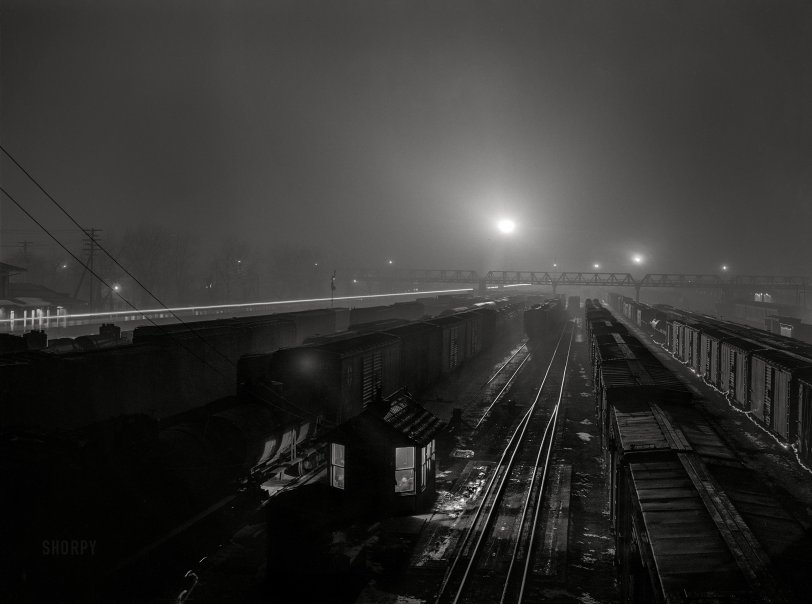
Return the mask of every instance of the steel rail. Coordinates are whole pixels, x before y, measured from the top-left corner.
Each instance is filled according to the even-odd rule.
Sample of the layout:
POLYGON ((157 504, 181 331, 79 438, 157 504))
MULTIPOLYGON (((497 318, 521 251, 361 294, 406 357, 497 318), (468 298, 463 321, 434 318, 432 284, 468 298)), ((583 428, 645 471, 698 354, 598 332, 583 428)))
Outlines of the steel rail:
POLYGON ((502 371, 516 356, 522 349, 526 347, 526 343, 525 341, 511 356, 487 381, 485 385, 490 384, 502 371))
MULTIPOLYGON (((545 430, 545 437, 549 428, 550 433, 544 467, 539 486, 538 495, 531 527, 531 532, 528 540, 525 561, 519 593, 516 602, 521 604, 530 572, 530 565, 540 510, 542 506, 544 489, 550 464, 558 417, 566 381, 567 372, 575 330, 573 328, 570 337, 565 365, 558 397, 552 416, 545 430)), ((502 599, 499 604, 503 603, 515 557, 515 551, 508 572, 502 599)), ((537 468, 544 442, 544 438, 540 447, 535 467, 537 468)), ((520 533, 524 526, 524 516, 520 528, 520 533)), ((528 490, 528 501, 530 498, 531 490, 528 490)), ((517 550, 519 541, 517 538, 517 550)), ((534 469, 534 478, 536 471, 534 469)))
POLYGON ((500 400, 502 396, 512 384, 515 378, 527 362, 530 360, 531 354, 529 353, 522 361, 493 400, 483 414, 474 427, 474 430, 478 429, 479 427, 488 415, 496 403, 500 400))
POLYGON ((484 536, 490 523, 491 518, 509 476, 514 461, 541 394, 557 356, 567 325, 565 325, 561 333, 533 402, 516 427, 503 451, 492 475, 482 494, 482 498, 470 523, 463 541, 458 547, 454 559, 446 572, 435 600, 436 604, 441 602, 451 579, 458 565, 479 522, 487 501, 493 499, 493 504, 486 517, 478 538, 472 549, 467 566, 463 574, 452 604, 457 604, 464 589, 484 536), (509 454, 510 458, 506 466, 495 492, 494 487, 503 465, 509 454))

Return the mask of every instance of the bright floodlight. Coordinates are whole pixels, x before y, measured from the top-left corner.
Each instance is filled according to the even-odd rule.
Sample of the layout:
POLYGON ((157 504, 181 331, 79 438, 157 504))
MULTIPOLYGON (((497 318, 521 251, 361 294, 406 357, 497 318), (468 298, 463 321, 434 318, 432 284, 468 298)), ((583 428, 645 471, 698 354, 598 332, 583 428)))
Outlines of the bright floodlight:
POLYGON ((497 227, 500 232, 504 234, 509 234, 513 232, 516 227, 515 222, 509 219, 502 219, 497 223, 497 227))
POLYGON ((596 263, 593 265, 594 269, 599 269, 600 267, 601 266, 597 263, 596 263))
POLYGON ((633 262, 636 264, 642 264, 643 260, 642 256, 640 255, 634 255, 632 258, 633 262))

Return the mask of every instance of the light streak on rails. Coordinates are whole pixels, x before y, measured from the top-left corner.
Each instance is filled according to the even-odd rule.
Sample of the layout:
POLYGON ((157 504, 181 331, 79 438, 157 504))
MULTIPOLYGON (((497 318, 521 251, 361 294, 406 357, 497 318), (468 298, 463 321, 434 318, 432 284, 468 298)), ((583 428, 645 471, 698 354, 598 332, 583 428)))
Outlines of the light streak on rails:
POLYGON ((278 300, 249 303, 143 309, 144 310, 130 310, 52 315, 41 315, 0 319, 0 330, 13 331, 15 325, 22 324, 23 327, 63 326, 74 320, 80 320, 84 323, 117 318, 125 318, 125 320, 148 320, 152 318, 170 318, 162 315, 174 313, 194 313, 188 316, 204 315, 211 311, 237 310, 298 304, 327 303, 338 301, 344 301, 427 295, 435 294, 468 293, 472 292, 473 288, 420 291, 414 291, 380 294, 346 296, 330 298, 313 298, 293 300, 278 300))

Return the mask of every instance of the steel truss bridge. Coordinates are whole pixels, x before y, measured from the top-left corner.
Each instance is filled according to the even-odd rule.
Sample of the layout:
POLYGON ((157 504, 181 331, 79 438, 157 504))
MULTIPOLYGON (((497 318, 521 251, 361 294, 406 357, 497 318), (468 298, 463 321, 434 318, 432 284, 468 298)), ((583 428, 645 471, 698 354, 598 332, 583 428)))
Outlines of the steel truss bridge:
POLYGON ((810 279, 802 276, 773 276, 700 274, 652 273, 636 279, 630 273, 608 272, 548 272, 526 271, 490 271, 483 276, 476 271, 466 270, 416 269, 377 269, 340 271, 356 280, 368 282, 402 282, 416 285, 431 284, 469 284, 484 289, 489 286, 524 285, 550 286, 554 293, 559 286, 588 286, 627 287, 635 289, 637 299, 642 288, 686 288, 720 290, 726 293, 767 292, 781 290, 796 291, 796 298, 799 303, 805 303, 806 291, 810 285, 810 279))

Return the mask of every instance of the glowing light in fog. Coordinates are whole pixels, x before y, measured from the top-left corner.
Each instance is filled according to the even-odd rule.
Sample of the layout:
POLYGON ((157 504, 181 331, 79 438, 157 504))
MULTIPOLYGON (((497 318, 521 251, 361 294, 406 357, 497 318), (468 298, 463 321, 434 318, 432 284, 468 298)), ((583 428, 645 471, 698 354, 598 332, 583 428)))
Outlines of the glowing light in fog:
POLYGON ((638 265, 643 263, 643 258, 640 254, 637 254, 633 255, 632 260, 635 264, 639 264, 638 265))
POLYGON ((516 225, 514 221, 506 218, 498 221, 496 226, 501 233, 505 234, 509 234, 515 231, 516 225))
POLYGON ((600 269, 600 264, 596 263, 593 265, 594 269, 600 269))

